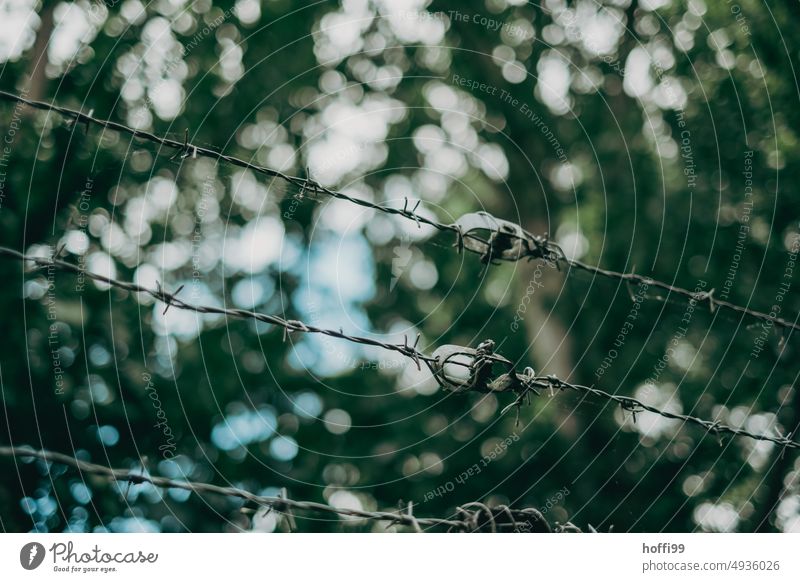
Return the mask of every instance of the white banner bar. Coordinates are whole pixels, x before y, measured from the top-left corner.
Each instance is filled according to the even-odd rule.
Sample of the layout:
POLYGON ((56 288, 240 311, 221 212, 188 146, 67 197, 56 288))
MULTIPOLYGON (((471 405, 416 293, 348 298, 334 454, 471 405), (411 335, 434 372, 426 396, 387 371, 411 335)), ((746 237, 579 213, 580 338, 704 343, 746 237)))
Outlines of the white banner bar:
POLYGON ((359 581, 459 580, 539 580, 546 575, 568 580, 585 575, 587 579, 640 580, 800 580, 799 536, 788 534, 347 534, 5 534, 0 536, 0 581, 35 580, 95 579, 120 581, 167 580, 189 575, 194 580, 238 580, 253 579, 359 581))

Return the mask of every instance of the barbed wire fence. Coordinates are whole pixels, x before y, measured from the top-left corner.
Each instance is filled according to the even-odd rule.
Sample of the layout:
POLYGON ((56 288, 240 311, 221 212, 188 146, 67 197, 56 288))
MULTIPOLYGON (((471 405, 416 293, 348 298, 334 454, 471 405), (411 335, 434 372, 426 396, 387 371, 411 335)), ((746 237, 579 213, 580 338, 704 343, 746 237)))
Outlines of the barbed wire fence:
MULTIPOLYGON (((274 511, 284 517, 292 530, 297 529, 295 511, 312 512, 352 519, 361 519, 410 527, 418 533, 426 529, 444 529, 449 532, 487 532, 542 533, 583 532, 580 528, 569 522, 562 524, 556 522, 552 525, 547 521, 541 511, 535 508, 513 509, 505 505, 491 506, 478 502, 472 502, 457 507, 454 515, 445 518, 435 517, 418 517, 414 515, 414 505, 410 503, 395 511, 372 511, 341 507, 310 501, 290 500, 284 488, 279 496, 262 496, 240 488, 215 485, 210 483, 174 479, 153 475, 141 470, 118 469, 85 461, 69 455, 43 449, 39 450, 17 446, 0 446, 0 457, 19 459, 39 459, 47 463, 56 463, 77 469, 82 474, 94 475, 119 483, 134 485, 149 484, 162 489, 180 489, 199 495, 211 494, 242 500, 246 505, 240 509, 247 513, 274 511)), ((595 530, 589 525, 589 531, 595 530)))
POLYGON ((618 405, 636 418, 637 413, 648 412, 696 426, 716 435, 729 435, 770 442, 783 447, 793 449, 800 448, 800 443, 792 440, 790 435, 753 433, 742 428, 732 427, 715 420, 709 420, 657 408, 635 398, 610 393, 596 387, 570 383, 553 376, 536 376, 532 368, 528 367, 518 373, 516 364, 494 351, 494 342, 487 339, 476 348, 453 345, 441 345, 431 354, 424 353, 418 347, 420 335, 411 344, 406 336, 403 343, 391 343, 368 337, 347 334, 340 330, 327 329, 275 315, 243 309, 194 304, 179 298, 180 288, 173 293, 167 292, 161 284, 154 288, 127 281, 123 281, 86 270, 81 266, 57 258, 59 250, 51 257, 28 255, 0 246, 0 257, 31 263, 35 269, 51 269, 73 273, 130 292, 146 294, 165 304, 164 313, 172 307, 200 314, 216 314, 231 318, 257 321, 277 326, 284 330, 284 339, 292 332, 320 334, 357 344, 372 346, 398 353, 414 362, 418 368, 424 363, 442 388, 451 392, 511 393, 516 397, 502 412, 521 407, 532 395, 539 396, 545 391, 552 396, 561 391, 571 391, 604 399, 618 405), (503 367, 503 373, 495 373, 496 367, 503 367))
MULTIPOLYGON (((707 291, 694 291, 633 272, 628 273, 601 268, 567 256, 559 245, 545 236, 534 235, 515 223, 481 212, 467 213, 450 225, 417 213, 421 200, 411 208, 408 200, 399 208, 358 198, 322 185, 310 178, 294 176, 223 153, 221 149, 190 144, 187 128, 183 142, 131 127, 121 123, 95 117, 92 110, 88 113, 41 101, 32 100, 13 93, 0 90, 0 99, 21 103, 39 110, 56 113, 76 124, 93 125, 128 135, 175 151, 181 159, 203 157, 253 171, 259 174, 283 181, 300 189, 300 194, 320 194, 384 213, 403 217, 419 225, 424 224, 442 232, 450 232, 456 236, 455 249, 460 252, 464 250, 480 255, 482 263, 491 264, 497 261, 515 262, 524 259, 540 259, 568 268, 566 272, 580 271, 630 284, 643 284, 690 301, 707 302, 711 312, 719 308, 740 314, 787 330, 800 331, 798 316, 791 320, 714 297, 714 289, 707 291)), ((648 299, 664 299, 647 295, 648 299)))
MULTIPOLYGON (((635 398, 611 393, 595 387, 571 383, 553 376, 539 376, 529 367, 520 372, 517 365, 497 352, 493 340, 485 340, 477 348, 444 344, 428 354, 419 349, 420 335, 412 342, 392 343, 308 324, 301 321, 248 310, 190 303, 178 297, 183 287, 170 293, 159 283, 153 288, 87 271, 84 267, 61 259, 63 246, 48 257, 28 255, 14 249, 0 247, 0 257, 21 261, 36 269, 52 269, 76 274, 129 292, 146 294, 165 304, 164 313, 170 308, 261 322, 283 328, 285 340, 290 333, 312 333, 395 352, 413 361, 421 371, 423 363, 443 389, 452 392, 510 393, 514 398, 502 411, 517 410, 533 396, 571 391, 611 402, 632 415, 634 422, 638 413, 650 413, 700 428, 719 437, 726 435, 770 442, 785 449, 799 449, 800 443, 772 428, 770 432, 756 433, 718 421, 660 409, 635 398)), ((85 113, 0 90, 0 98, 58 114, 75 124, 94 125, 177 151, 175 157, 182 159, 204 157, 283 181, 299 189, 301 195, 323 195, 390 215, 394 215, 456 236, 454 248, 458 253, 466 251, 479 255, 482 263, 488 265, 501 261, 542 260, 566 269, 567 276, 581 271, 630 284, 644 285, 693 302, 706 302, 712 312, 719 308, 762 321, 791 332, 800 329, 797 322, 716 298, 713 291, 692 291, 642 275, 609 270, 568 257, 559 245, 545 236, 534 235, 519 225, 484 212, 466 213, 450 224, 419 214, 420 200, 411 208, 408 200, 399 208, 358 198, 326 187, 314 181, 309 174, 303 179, 223 153, 218 148, 198 146, 190 143, 188 129, 182 142, 85 113)), ((260 496, 241 489, 156 477, 90 463, 59 453, 13 446, 0 448, 0 456, 31 457, 71 466, 79 470, 130 483, 147 483, 164 488, 176 487, 200 494, 211 493, 239 498, 258 507, 270 508, 283 514, 292 522, 292 510, 325 512, 347 517, 385 521, 414 528, 443 527, 451 531, 540 531, 523 529, 535 527, 545 531, 581 531, 572 524, 551 528, 536 509, 511 509, 505 506, 490 507, 476 502, 458 508, 455 518, 415 518, 410 503, 404 512, 373 512, 338 508, 319 503, 260 496)), ((642 298, 664 300, 664 297, 645 295, 642 298)))

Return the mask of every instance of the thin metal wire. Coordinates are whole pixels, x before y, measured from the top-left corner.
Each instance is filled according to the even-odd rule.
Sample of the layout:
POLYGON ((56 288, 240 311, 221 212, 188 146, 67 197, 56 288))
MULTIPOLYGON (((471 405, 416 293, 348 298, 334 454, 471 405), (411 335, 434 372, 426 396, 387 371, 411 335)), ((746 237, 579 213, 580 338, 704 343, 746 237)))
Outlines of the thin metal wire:
POLYGON ((727 434, 736 437, 744 437, 761 441, 768 441, 785 448, 800 449, 800 443, 791 440, 792 433, 781 435, 756 434, 743 429, 725 425, 718 421, 712 421, 689 415, 669 412, 644 403, 634 398, 610 393, 592 386, 587 386, 569 383, 552 376, 534 378, 530 384, 534 387, 544 389, 569 390, 592 395, 616 403, 624 410, 632 414, 635 422, 636 414, 645 411, 653 413, 669 419, 676 420, 695 425, 719 436, 727 434))
POLYGON ((60 259, 26 255, 16 250, 0 247, 0 257, 31 262, 36 268, 57 270, 74 273, 127 291, 147 294, 169 307, 205 314, 218 314, 234 318, 259 321, 281 327, 288 332, 317 333, 358 344, 373 346, 399 353, 419 365, 423 361, 443 388, 456 392, 511 392, 516 394, 516 400, 502 411, 520 407, 532 394, 539 395, 541 390, 570 390, 591 395, 616 403, 623 409, 634 414, 644 411, 698 426, 717 435, 726 434, 774 443, 787 448, 800 448, 800 443, 791 440, 791 436, 760 434, 689 415, 675 413, 659 409, 634 398, 613 394, 594 387, 569 383, 552 376, 536 376, 530 367, 519 373, 514 364, 502 355, 494 353, 494 342, 487 339, 476 348, 457 346, 441 346, 431 356, 417 349, 419 338, 410 346, 407 340, 402 343, 390 343, 311 325, 295 320, 288 320, 278 316, 240 309, 192 304, 177 297, 175 293, 168 293, 160 283, 153 289, 134 283, 119 280, 85 270, 80 266, 60 259), (469 369, 468 380, 453 379, 446 367, 458 364, 469 369), (494 365, 502 366, 505 371, 496 377, 492 374, 494 365), (461 358, 451 360, 454 355, 461 358))
POLYGON ((90 114, 49 103, 28 99, 19 95, 0 90, 0 98, 25 104, 36 109, 54 112, 71 119, 76 123, 92 124, 121 133, 171 149, 178 150, 181 157, 202 157, 217 160, 235 166, 251 170, 257 173, 282 180, 295 186, 308 193, 320 193, 389 214, 399 215, 443 231, 459 232, 454 225, 446 225, 417 214, 406 206, 402 209, 387 206, 360 199, 327 188, 314 181, 309 177, 303 178, 294 176, 229 155, 215 149, 194 145, 188 142, 188 131, 184 137, 184 142, 160 136, 116 122, 97 118, 90 114))
POLYGON ((257 173, 282 180, 299 188, 304 192, 323 194, 341 200, 388 214, 401 216, 418 224, 425 224, 443 232, 451 232, 457 236, 457 250, 465 249, 482 256, 483 262, 490 263, 496 261, 516 261, 522 259, 542 259, 567 266, 572 270, 588 272, 595 276, 631 283, 643 283, 691 301, 708 302, 710 310, 720 308, 738 313, 782 328, 800 331, 800 323, 766 313, 714 297, 713 291, 697 292, 634 273, 627 273, 606 269, 569 258, 557 244, 547 238, 534 235, 516 224, 491 217, 498 225, 488 238, 483 238, 472 232, 466 232, 457 224, 445 224, 418 214, 419 202, 409 211, 407 199, 402 209, 361 199, 323 186, 309 177, 303 178, 289 175, 274 169, 258 165, 214 149, 189 144, 187 130, 182 141, 163 137, 116 122, 97 118, 90 114, 45 102, 28 99, 23 96, 0 90, 0 98, 25 104, 36 109, 55 112, 78 123, 92 124, 178 151, 177 155, 182 158, 193 157, 203 157, 218 160, 234 166, 249 169, 257 173), (510 241, 517 244, 517 252, 504 252, 510 241), (465 238, 475 241, 474 245, 464 244, 465 238), (513 225, 513 232, 502 229, 509 225, 513 225))
POLYGON ((28 255, 5 247, 0 247, 0 256, 30 262, 40 269, 54 269, 72 273, 127 291, 146 294, 165 304, 166 309, 175 308, 203 314, 217 314, 233 318, 253 320, 278 326, 289 332, 296 332, 321 334, 358 344, 374 346, 397 352, 415 361, 421 361, 431 364, 437 362, 434 358, 426 355, 407 343, 401 344, 394 344, 380 341, 376 339, 346 334, 341 330, 334 330, 319 327, 296 320, 286 319, 279 316, 241 309, 193 304, 176 297, 181 288, 174 293, 168 293, 159 282, 155 289, 131 282, 118 280, 86 270, 79 265, 59 259, 28 255))
MULTIPOLYGON (((344 517, 390 522, 394 524, 408 526, 419 532, 425 528, 446 528, 450 531, 465 532, 491 531, 496 532, 552 532, 553 530, 539 510, 531 508, 513 509, 503 505, 491 508, 483 504, 471 503, 457 508, 457 518, 417 517, 413 515, 413 504, 408 504, 404 511, 371 511, 337 507, 317 502, 291 500, 284 491, 277 497, 257 495, 245 489, 215 485, 209 483, 178 480, 121 469, 117 469, 81 460, 69 455, 43 449, 39 450, 20 446, 0 446, 0 456, 16 458, 37 458, 49 463, 55 463, 72 467, 83 473, 100 476, 119 483, 138 484, 147 484, 166 489, 173 488, 185 490, 199 495, 212 494, 241 499, 257 508, 267 508, 281 513, 289 518, 294 510, 331 514, 344 517)), ((556 524, 555 531, 582 531, 572 524, 556 524)))

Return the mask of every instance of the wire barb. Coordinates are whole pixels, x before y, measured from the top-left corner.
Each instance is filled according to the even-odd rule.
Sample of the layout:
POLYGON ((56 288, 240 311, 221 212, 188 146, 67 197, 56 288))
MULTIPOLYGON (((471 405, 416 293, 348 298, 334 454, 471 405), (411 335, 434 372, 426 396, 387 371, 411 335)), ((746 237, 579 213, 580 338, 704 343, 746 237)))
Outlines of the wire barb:
MULTIPOLYGON (((156 487, 166 489, 181 489, 199 495, 210 494, 240 499, 259 508, 264 506, 266 515, 272 509, 286 516, 291 531, 298 531, 293 511, 306 511, 374 521, 380 521, 409 526, 417 532, 432 528, 445 528, 449 531, 483 531, 485 524, 471 512, 458 512, 458 516, 444 517, 416 517, 413 512, 413 503, 408 503, 405 511, 370 511, 359 509, 342 508, 311 501, 299 501, 290 499, 284 487, 277 497, 262 496, 240 488, 220 486, 208 483, 172 479, 147 473, 137 474, 130 470, 116 469, 82 460, 72 456, 44 449, 38 450, 21 446, 0 446, 0 457, 19 459, 33 458, 74 468, 84 474, 101 476, 118 483, 148 483, 156 487)), ((507 523, 518 523, 530 515, 537 514, 537 510, 531 508, 511 509, 504 506, 493 508, 480 504, 495 522, 500 514, 509 516, 507 523)), ((551 532, 550 527, 542 517, 540 526, 551 532)), ((498 531, 516 531, 506 526, 497 527, 498 531)), ((252 509, 242 508, 247 513, 255 513, 252 509)), ((465 504, 465 509, 475 504, 465 504)))
MULTIPOLYGON (((441 232, 453 232, 457 237, 456 245, 459 252, 465 248, 480 255, 483 262, 487 265, 494 260, 515 261, 522 259, 542 259, 553 263, 560 269, 562 265, 569 267, 568 274, 573 270, 584 271, 596 276, 622 281, 647 282, 651 286, 682 297, 687 300, 695 299, 695 292, 633 273, 625 273, 605 269, 567 257, 559 245, 544 237, 537 237, 526 231, 518 224, 492 217, 486 213, 473 213, 462 216, 455 224, 446 224, 416 214, 416 210, 400 209, 358 198, 320 185, 307 178, 292 176, 271 168, 258 165, 223 153, 213 146, 208 148, 188 144, 188 129, 182 142, 163 137, 116 122, 93 117, 93 111, 87 114, 50 103, 28 99, 20 95, 0 90, 0 98, 10 101, 22 103, 40 110, 56 112, 65 117, 93 124, 174 150, 180 155, 192 148, 192 158, 204 157, 251 170, 266 176, 279 179, 301 188, 301 192, 309 190, 388 214, 401 216, 432 227, 441 232), (473 232, 465 231, 458 223, 463 220, 471 221, 482 214, 487 216, 477 219, 488 225, 488 239, 484 239, 473 232), (470 239, 474 244, 467 244, 470 239)), ((800 331, 800 323, 759 311, 709 296, 708 301, 712 310, 723 308, 783 328, 800 331)), ((661 297, 656 295, 646 297, 655 300, 661 297)))
POLYGON ((156 281, 157 290, 155 292, 159 299, 166 304, 162 312, 162 315, 166 315, 167 312, 170 307, 175 304, 175 300, 178 293, 179 293, 184 289, 185 285, 183 284, 178 287, 174 293, 167 293, 159 281, 156 281))
MULTIPOLYGON (((286 503, 281 510, 286 517, 288 526, 290 531, 297 531, 297 525, 292 512, 291 505, 286 503)), ((279 497, 281 500, 288 501, 289 498, 287 490, 284 486, 280 492, 279 497)))
POLYGON ((168 308, 173 307, 197 313, 222 315, 233 318, 258 321, 280 327, 286 330, 320 334, 362 345, 368 345, 396 352, 416 362, 424 362, 441 387, 451 392, 515 392, 518 400, 520 395, 539 394, 539 389, 574 390, 607 399, 625 407, 634 407, 637 413, 646 411, 668 418, 698 425, 708 431, 713 426, 719 431, 738 436, 770 442, 790 448, 800 448, 800 443, 789 439, 754 433, 694 417, 661 410, 630 397, 611 394, 597 388, 568 383, 553 376, 537 377, 527 370, 521 374, 517 372, 513 363, 503 356, 494 352, 495 342, 487 339, 476 348, 454 345, 442 345, 429 356, 417 348, 419 337, 412 348, 406 341, 402 344, 387 343, 373 338, 350 335, 341 330, 326 329, 274 315, 239 309, 193 304, 174 297, 183 287, 172 294, 165 292, 159 282, 155 290, 132 282, 122 281, 86 270, 80 266, 63 260, 29 255, 4 247, 0 247, 0 257, 8 258, 69 272, 128 291, 147 294, 166 303, 168 308), (452 368, 466 368, 466 378, 454 376, 452 368), (503 368, 503 372, 495 377, 494 370, 498 366, 503 368))

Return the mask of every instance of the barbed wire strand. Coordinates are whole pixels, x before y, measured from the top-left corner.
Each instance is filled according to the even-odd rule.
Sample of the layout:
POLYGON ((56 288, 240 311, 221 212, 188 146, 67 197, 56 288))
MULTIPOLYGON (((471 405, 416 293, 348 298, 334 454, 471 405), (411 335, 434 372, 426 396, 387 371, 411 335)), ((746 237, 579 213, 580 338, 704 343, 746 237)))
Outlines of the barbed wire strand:
POLYGON ((637 413, 644 411, 697 426, 718 436, 726 434, 769 442, 788 448, 800 448, 800 443, 791 440, 791 435, 759 434, 706 419, 659 409, 634 398, 610 393, 595 387, 569 383, 553 376, 535 376, 532 369, 528 368, 522 373, 517 372, 513 363, 501 355, 493 353, 494 342, 486 340, 476 349, 457 346, 442 346, 432 356, 418 350, 419 336, 411 346, 406 338, 402 344, 385 342, 372 338, 350 335, 338 330, 326 329, 274 315, 247 310, 214 306, 195 305, 168 293, 160 283, 154 289, 131 282, 122 281, 86 270, 80 266, 54 257, 31 256, 0 246, 0 257, 32 262, 39 269, 55 269, 76 274, 127 291, 146 294, 165 304, 165 311, 171 307, 202 314, 217 314, 240 319, 259 321, 281 327, 287 332, 296 332, 320 334, 362 345, 369 345, 396 352, 413 361, 421 370, 420 361, 425 363, 443 388, 455 391, 512 392, 517 396, 514 402, 504 409, 504 413, 515 406, 518 410, 531 394, 539 395, 541 390, 574 391, 611 401, 632 414, 635 423, 637 413), (470 382, 452 381, 448 376, 444 366, 459 365, 469 369, 470 382), (492 364, 504 365, 508 371, 498 377, 491 378, 492 364), (467 357, 472 361, 450 360, 453 354, 467 357), (449 354, 444 359, 437 352, 449 354))
POLYGON ((504 505, 493 507, 474 502, 457 507, 456 512, 457 518, 415 517, 412 503, 397 511, 371 511, 339 507, 311 501, 297 501, 288 497, 284 489, 279 497, 258 495, 244 489, 184 480, 178 480, 144 473, 140 470, 117 469, 85 461, 69 455, 43 449, 39 450, 21 446, 0 446, 0 456, 15 458, 34 458, 75 468, 82 473, 100 476, 119 483, 136 484, 149 484, 162 489, 182 489, 199 495, 211 494, 240 499, 257 507, 241 509, 245 511, 258 511, 260 507, 276 511, 288 517, 293 510, 332 514, 342 517, 381 521, 411 527, 420 533, 422 527, 433 528, 446 528, 450 531, 467 532, 491 531, 540 532, 582 532, 572 523, 550 525, 540 511, 534 508, 515 509, 504 505))
POLYGON ((592 386, 587 386, 568 383, 552 376, 544 378, 538 378, 534 380, 535 385, 541 388, 552 388, 562 390, 570 390, 595 396, 618 404, 622 409, 631 413, 635 422, 637 413, 645 411, 659 415, 665 418, 680 421, 698 426, 711 433, 721 436, 727 434, 736 437, 743 437, 760 441, 771 442, 782 447, 793 449, 800 449, 800 443, 792 440, 792 432, 784 435, 773 429, 776 435, 758 434, 739 428, 726 425, 718 421, 712 421, 685 414, 671 412, 654 407, 634 398, 610 393, 592 386))
POLYGON ((92 124, 178 151, 181 158, 194 157, 203 157, 217 160, 264 175, 282 180, 299 188, 301 192, 319 193, 388 214, 400 216, 413 221, 418 225, 425 224, 443 232, 451 232, 458 237, 457 248, 482 255, 485 262, 502 261, 517 261, 523 258, 546 260, 597 276, 621 281, 627 283, 644 284, 692 301, 707 302, 711 311, 722 308, 786 329, 800 331, 800 323, 776 316, 715 297, 714 290, 697 292, 642 275, 606 269, 567 257, 559 245, 545 237, 533 235, 516 224, 489 216, 499 225, 488 240, 460 228, 458 224, 446 224, 416 213, 419 203, 412 209, 408 209, 408 199, 402 209, 358 198, 326 187, 312 180, 310 176, 305 178, 294 176, 223 153, 218 150, 189 143, 187 130, 183 141, 163 137, 116 122, 95 117, 91 114, 45 102, 28 99, 23 96, 0 90, 0 98, 25 104, 36 109, 55 112, 78 123, 92 124), (519 252, 511 253, 496 252, 508 244, 509 238, 523 243, 519 252), (464 245, 465 238, 475 241, 477 245, 464 245), (501 225, 513 227, 513 232, 503 231, 501 225))

